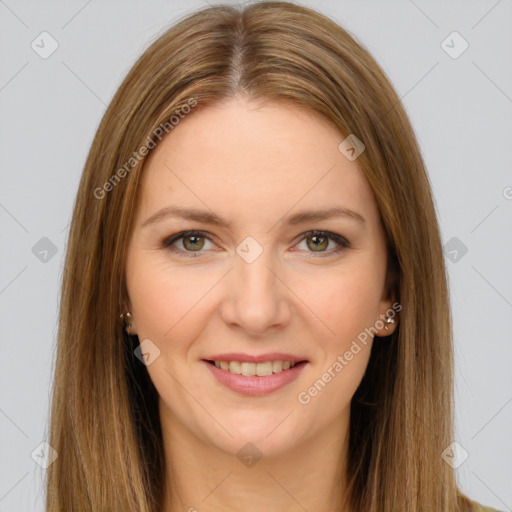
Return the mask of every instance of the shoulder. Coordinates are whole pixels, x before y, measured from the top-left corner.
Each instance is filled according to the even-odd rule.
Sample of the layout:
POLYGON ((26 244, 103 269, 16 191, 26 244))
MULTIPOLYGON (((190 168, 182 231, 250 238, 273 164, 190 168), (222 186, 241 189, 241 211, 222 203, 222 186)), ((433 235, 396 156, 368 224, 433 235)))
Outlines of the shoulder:
POLYGON ((470 501, 473 507, 472 512, 502 512, 494 508, 485 506, 478 503, 474 501, 470 501))

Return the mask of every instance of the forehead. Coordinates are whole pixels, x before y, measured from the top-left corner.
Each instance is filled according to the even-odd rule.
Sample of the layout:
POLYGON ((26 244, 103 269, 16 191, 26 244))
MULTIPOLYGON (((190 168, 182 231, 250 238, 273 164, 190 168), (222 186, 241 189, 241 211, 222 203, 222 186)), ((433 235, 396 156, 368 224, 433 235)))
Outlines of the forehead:
POLYGON ((152 151, 145 163, 140 194, 140 214, 146 216, 165 206, 172 205, 207 208, 227 219, 246 215, 248 220, 255 221, 255 216, 279 216, 293 209, 309 209, 341 206, 359 211, 366 217, 377 216, 377 211, 372 191, 356 161, 350 161, 339 151, 338 146, 344 137, 334 126, 318 115, 296 106, 282 103, 256 103, 236 98, 220 104, 199 108, 183 119, 152 151))

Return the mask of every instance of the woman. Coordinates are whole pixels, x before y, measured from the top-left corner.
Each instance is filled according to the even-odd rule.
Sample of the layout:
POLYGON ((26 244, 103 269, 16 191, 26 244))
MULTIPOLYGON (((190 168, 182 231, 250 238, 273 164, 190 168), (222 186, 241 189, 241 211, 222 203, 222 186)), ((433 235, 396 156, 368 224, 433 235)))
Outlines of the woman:
POLYGON ((160 37, 134 65, 107 109, 90 151, 79 188, 71 227, 62 292, 58 353, 52 407, 50 443, 60 456, 48 469, 47 510, 174 512, 178 511, 281 510, 395 512, 492 510, 474 503, 457 489, 453 465, 452 339, 446 274, 431 190, 416 140, 396 92, 373 58, 346 31, 314 11, 285 2, 263 2, 238 9, 226 6, 208 7, 187 17, 160 37))

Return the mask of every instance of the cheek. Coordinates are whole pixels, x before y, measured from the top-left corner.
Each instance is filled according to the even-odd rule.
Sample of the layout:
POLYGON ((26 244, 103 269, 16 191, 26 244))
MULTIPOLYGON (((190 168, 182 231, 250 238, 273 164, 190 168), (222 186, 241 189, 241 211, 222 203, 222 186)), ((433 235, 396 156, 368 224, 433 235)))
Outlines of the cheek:
POLYGON ((139 338, 154 337, 160 338, 163 334, 172 327, 171 323, 172 319, 170 313, 173 309, 172 304, 177 301, 177 289, 169 286, 169 280, 164 273, 146 266, 136 261, 132 272, 127 280, 127 286, 132 306, 132 314, 136 322, 139 338))
POLYGON ((310 294, 307 303, 323 323, 324 339, 331 340, 340 350, 346 342, 350 346, 350 341, 358 336, 366 328, 373 326, 378 317, 378 309, 381 292, 378 280, 367 267, 344 269, 327 274, 315 282, 315 293, 310 294))
POLYGON ((135 319, 140 340, 147 338, 154 339, 163 349, 166 345, 166 341, 171 339, 176 341, 176 345, 185 345, 187 340, 193 334, 188 332, 195 323, 192 319, 196 320, 204 305, 204 297, 218 279, 211 271, 203 275, 199 272, 191 272, 186 269, 176 270, 159 261, 155 262, 150 260, 151 255, 146 258, 143 254, 134 257, 127 269, 127 286, 132 308, 132 314, 135 319))
POLYGON ((373 341, 371 328, 377 318, 380 289, 374 285, 373 276, 364 269, 356 270, 342 271, 316 281, 319 285, 323 284, 322 292, 311 294, 307 304, 322 321, 316 331, 317 347, 321 355, 306 384, 309 387, 302 389, 297 398, 300 404, 304 405, 306 413, 314 416, 318 410, 323 411, 325 421, 335 421, 336 417, 347 412, 350 402, 366 371, 373 341))

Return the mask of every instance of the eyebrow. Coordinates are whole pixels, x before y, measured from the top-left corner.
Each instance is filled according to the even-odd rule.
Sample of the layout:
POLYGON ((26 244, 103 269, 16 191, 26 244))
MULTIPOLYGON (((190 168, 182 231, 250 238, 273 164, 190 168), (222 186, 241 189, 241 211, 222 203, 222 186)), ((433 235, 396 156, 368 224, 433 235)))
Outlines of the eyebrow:
MULTIPOLYGON (((192 208, 170 207, 164 207, 156 212, 143 222, 141 229, 169 217, 180 218, 217 226, 227 228, 231 227, 230 223, 212 212, 192 208)), ((339 207, 335 208, 303 211, 284 218, 281 222, 292 226, 314 221, 325 220, 333 218, 346 218, 364 224, 366 220, 360 214, 347 208, 339 207)))

